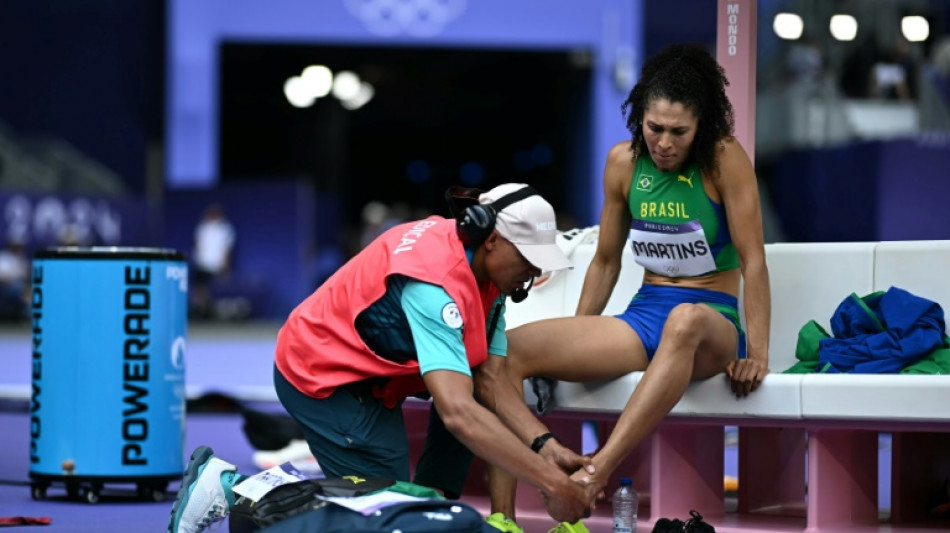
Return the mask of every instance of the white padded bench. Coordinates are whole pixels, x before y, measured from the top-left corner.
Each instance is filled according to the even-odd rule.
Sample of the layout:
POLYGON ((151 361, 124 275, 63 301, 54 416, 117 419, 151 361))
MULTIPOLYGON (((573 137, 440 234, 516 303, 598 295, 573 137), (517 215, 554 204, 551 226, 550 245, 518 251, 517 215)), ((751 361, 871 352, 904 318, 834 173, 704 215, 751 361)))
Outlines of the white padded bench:
MULTIPOLYGON (((860 296, 897 286, 950 308, 950 241, 897 242, 772 244, 766 246, 772 297, 769 374, 761 388, 747 398, 735 399, 723 375, 692 384, 667 418, 615 474, 632 475, 649 508, 648 518, 687 516, 690 509, 697 509, 717 523, 717 531, 904 531, 923 525, 946 531, 946 523, 928 523, 925 507, 933 488, 950 474, 950 376, 780 374, 794 364, 798 331, 811 319, 828 329, 833 310, 852 292, 860 296), (739 489, 736 512, 726 512, 723 489, 723 426, 739 425, 739 489), (889 524, 880 525, 877 501, 878 433, 893 432, 891 513, 889 524)), ((604 437, 639 382, 642 371, 603 383, 558 383, 555 393, 556 410, 544 421, 577 450, 582 445, 575 429, 581 420, 600 420, 604 437)), ((573 249, 574 270, 558 274, 537 288, 525 302, 508 306, 508 328, 538 319, 574 315, 585 273, 597 244, 588 242, 573 249)), ((603 314, 621 313, 639 286, 643 273, 626 248, 620 280, 603 314)), ((532 496, 519 491, 519 506, 532 496)), ((526 386, 526 400, 534 406, 535 399, 526 386)))

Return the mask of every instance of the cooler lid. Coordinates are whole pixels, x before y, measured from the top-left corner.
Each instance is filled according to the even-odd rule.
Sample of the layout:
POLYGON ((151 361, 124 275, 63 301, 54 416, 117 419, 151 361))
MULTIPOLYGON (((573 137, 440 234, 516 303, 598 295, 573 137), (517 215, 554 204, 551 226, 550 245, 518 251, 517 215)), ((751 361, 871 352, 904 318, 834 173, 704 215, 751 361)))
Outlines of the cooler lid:
POLYGON ((185 253, 176 250, 167 248, 133 247, 120 247, 98 246, 87 247, 67 246, 65 247, 53 247, 35 251, 33 255, 35 259, 123 259, 146 260, 185 260, 185 253))

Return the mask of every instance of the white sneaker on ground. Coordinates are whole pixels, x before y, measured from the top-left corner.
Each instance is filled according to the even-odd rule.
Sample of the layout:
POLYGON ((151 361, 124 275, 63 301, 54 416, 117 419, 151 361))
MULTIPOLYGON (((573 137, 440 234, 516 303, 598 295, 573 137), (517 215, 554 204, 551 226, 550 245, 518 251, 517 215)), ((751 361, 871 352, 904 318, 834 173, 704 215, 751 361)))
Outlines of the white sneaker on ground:
POLYGON ((229 514, 231 505, 221 478, 223 472, 236 472, 236 467, 215 457, 211 448, 202 446, 193 451, 170 515, 168 533, 199 533, 213 523, 224 519, 229 514))
POLYGON ((258 451, 254 452, 252 459, 255 465, 262 470, 266 470, 275 466, 289 462, 302 472, 313 475, 322 473, 322 471, 316 459, 311 452, 309 446, 305 440, 294 439, 286 446, 280 450, 270 451, 258 451))

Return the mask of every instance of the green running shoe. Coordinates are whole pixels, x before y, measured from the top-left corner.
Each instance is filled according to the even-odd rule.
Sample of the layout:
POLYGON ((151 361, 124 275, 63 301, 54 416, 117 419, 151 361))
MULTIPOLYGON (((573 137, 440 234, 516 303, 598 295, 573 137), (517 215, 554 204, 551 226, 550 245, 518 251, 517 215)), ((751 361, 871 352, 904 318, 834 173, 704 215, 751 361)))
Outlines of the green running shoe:
POLYGON ((565 522, 559 523, 556 527, 549 530, 548 533, 590 533, 586 526, 580 521, 573 523, 574 524, 565 522))
POLYGON ((522 528, 515 522, 507 517, 502 513, 492 513, 486 520, 487 523, 502 532, 507 533, 524 533, 522 528))

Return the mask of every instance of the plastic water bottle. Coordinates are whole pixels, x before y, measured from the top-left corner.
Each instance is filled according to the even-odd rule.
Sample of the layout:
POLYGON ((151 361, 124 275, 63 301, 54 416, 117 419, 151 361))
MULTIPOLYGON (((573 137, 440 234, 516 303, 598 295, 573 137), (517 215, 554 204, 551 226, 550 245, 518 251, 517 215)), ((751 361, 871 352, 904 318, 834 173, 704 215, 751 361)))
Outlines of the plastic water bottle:
POLYGON ((635 533, 637 529, 638 494, 634 489, 632 485, 632 479, 628 477, 624 477, 620 479, 620 485, 613 495, 612 503, 613 511, 613 533, 635 533))

